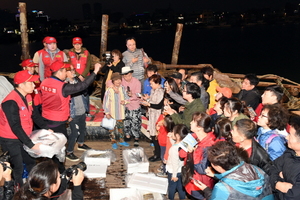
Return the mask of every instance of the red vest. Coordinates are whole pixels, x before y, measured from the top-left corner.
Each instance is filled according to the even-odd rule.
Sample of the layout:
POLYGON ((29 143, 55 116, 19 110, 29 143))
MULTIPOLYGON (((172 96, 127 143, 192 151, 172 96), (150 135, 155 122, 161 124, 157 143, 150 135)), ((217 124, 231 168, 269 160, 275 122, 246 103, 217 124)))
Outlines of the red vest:
POLYGON ((35 88, 34 92, 30 94, 33 100, 35 106, 41 105, 42 103, 41 94, 40 85, 41 83, 39 79, 38 81, 34 82, 35 86, 35 88))
POLYGON ((85 50, 83 55, 79 55, 77 59, 77 54, 75 52, 71 51, 69 51, 69 54, 71 63, 76 71, 77 73, 82 74, 84 71, 86 67, 87 60, 89 52, 86 50, 85 50))
POLYGON ((55 56, 52 60, 50 54, 44 49, 41 50, 39 50, 38 53, 40 56, 42 53, 42 61, 44 64, 44 77, 45 79, 50 77, 52 73, 51 73, 50 69, 50 65, 54 62, 56 61, 60 61, 63 62, 64 60, 64 53, 63 51, 59 51, 58 54, 57 52, 55 56))
POLYGON ((62 90, 63 86, 65 83, 61 81, 54 78, 47 78, 49 79, 44 79, 41 84, 42 100, 42 116, 47 119, 53 121, 66 121, 68 118, 70 114, 70 108, 69 104, 70 100, 70 96, 66 97, 65 98, 62 94, 62 90))
MULTIPOLYGON (((23 129, 27 135, 30 135, 33 129, 33 122, 31 117, 33 108, 32 105, 32 100, 31 95, 26 95, 27 105, 24 102, 20 95, 14 89, 12 92, 7 95, 3 102, 5 102, 9 100, 14 100, 17 104, 19 108, 19 113, 20 117, 21 125, 23 129)), ((0 111, 0 137, 12 139, 18 139, 16 135, 12 131, 5 114, 4 113, 1 106, 0 111)))

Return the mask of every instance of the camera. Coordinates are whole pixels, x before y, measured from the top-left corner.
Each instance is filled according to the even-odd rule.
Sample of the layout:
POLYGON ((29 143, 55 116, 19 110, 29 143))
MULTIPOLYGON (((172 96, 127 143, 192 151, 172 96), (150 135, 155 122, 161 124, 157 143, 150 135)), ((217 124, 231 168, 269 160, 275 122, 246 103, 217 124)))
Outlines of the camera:
POLYGON ((106 64, 111 64, 113 61, 113 56, 112 56, 110 51, 106 51, 103 55, 102 53, 102 57, 104 58, 106 64))
POLYGON ((83 162, 81 162, 76 165, 72 165, 72 166, 68 168, 62 173, 61 178, 68 178, 66 179, 70 180, 72 179, 72 175, 74 174, 77 175, 78 171, 78 169, 82 169, 80 170, 85 171, 87 168, 86 164, 83 162))
POLYGON ((7 165, 3 162, 9 162, 10 156, 8 153, 9 152, 5 152, 1 155, 0 156, 0 163, 3 167, 3 171, 4 171, 7 169, 7 165))

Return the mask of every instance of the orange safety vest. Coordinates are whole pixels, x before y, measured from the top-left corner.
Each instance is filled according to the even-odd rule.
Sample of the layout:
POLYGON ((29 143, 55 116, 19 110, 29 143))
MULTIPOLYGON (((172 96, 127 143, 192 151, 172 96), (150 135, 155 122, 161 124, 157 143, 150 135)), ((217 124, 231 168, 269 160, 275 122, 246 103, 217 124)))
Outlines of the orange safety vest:
POLYGON ((41 50, 39 50, 38 53, 40 56, 42 53, 42 61, 44 64, 44 78, 48 78, 50 77, 52 73, 50 69, 51 64, 56 61, 60 61, 63 62, 64 60, 64 52, 62 51, 57 52, 54 58, 52 60, 50 54, 44 49, 41 50))
POLYGON ((51 78, 44 79, 41 84, 42 100, 42 116, 46 119, 53 121, 66 121, 68 118, 70 114, 70 96, 66 97, 65 98, 62 94, 62 90, 63 86, 65 83, 64 82, 51 77, 51 78))
POLYGON ((83 56, 81 53, 78 57, 77 54, 75 52, 71 51, 69 51, 69 54, 71 63, 78 74, 82 74, 86 68, 87 60, 89 52, 86 50, 84 50, 83 56))
MULTIPOLYGON (((32 100, 31 95, 26 95, 27 105, 25 103, 19 94, 14 90, 10 93, 9 93, 3 101, 4 102, 11 100, 14 100, 17 104, 19 108, 19 112, 21 125, 23 129, 27 135, 30 135, 33 129, 33 122, 32 117, 31 119, 33 109, 32 104, 32 100)), ((2 106, 0 109, 0 137, 4 138, 13 139, 18 139, 16 135, 13 132, 9 124, 5 114, 2 109, 2 106)))

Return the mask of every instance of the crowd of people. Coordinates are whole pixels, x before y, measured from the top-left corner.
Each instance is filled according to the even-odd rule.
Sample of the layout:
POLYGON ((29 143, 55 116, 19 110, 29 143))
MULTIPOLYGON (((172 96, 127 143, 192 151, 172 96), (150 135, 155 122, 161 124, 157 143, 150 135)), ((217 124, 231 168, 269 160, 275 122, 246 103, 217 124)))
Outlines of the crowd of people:
POLYGON ((67 54, 57 48, 57 40, 53 37, 45 37, 43 41, 44 48, 34 54, 34 58, 22 61, 23 70, 16 73, 14 79, 15 89, 7 95, 1 103, 0 116, 0 142, 2 149, 10 155, 9 161, 0 164, 0 175, 5 179, 4 192, 0 193, 4 199, 47 199, 59 197, 69 181, 73 181, 73 199, 84 199, 81 187, 83 173, 81 169, 64 179, 65 165, 55 157, 38 163, 23 149, 23 145, 38 152, 41 143, 34 144, 29 137, 33 129, 43 129, 64 134, 67 139, 66 158, 71 161, 80 160, 74 153, 75 142, 79 151, 92 149, 84 143, 86 128, 85 119, 89 114, 89 96, 87 90, 100 70, 104 75, 101 96, 105 118, 116 121, 109 133, 113 149, 117 149, 119 145, 129 147, 128 139, 134 139, 134 146, 138 148, 141 134, 142 115, 146 116, 149 122, 147 130, 154 148, 154 155, 149 158, 150 162, 161 162, 157 176, 168 177, 168 198, 173 200, 177 191, 180 199, 212 199, 216 200, 239 199, 287 200, 300 199, 300 177, 299 173, 300 157, 300 116, 291 113, 282 105, 283 89, 276 85, 267 87, 261 96, 256 86, 260 82, 255 74, 246 74, 243 80, 241 92, 233 94, 231 89, 218 85, 213 68, 207 66, 190 74, 187 69, 179 69, 168 77, 164 77, 158 73, 158 67, 152 64, 144 50, 136 48, 136 40, 132 37, 126 39, 127 50, 122 53, 117 49, 111 51, 111 58, 102 66, 98 63, 92 66, 90 53, 83 46, 82 38, 76 37, 72 40, 73 47, 67 54), (187 149, 180 147, 186 137, 192 137, 197 145, 187 145, 187 149), (27 181, 23 182, 24 165, 29 173, 27 181), (71 134, 67 135, 66 123, 70 126, 71 134))

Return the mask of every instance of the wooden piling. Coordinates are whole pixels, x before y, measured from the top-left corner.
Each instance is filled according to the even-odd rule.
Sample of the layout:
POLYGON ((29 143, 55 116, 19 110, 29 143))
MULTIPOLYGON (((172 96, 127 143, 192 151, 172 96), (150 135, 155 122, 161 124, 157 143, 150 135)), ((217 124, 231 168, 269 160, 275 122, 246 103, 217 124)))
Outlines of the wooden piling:
POLYGON ((22 60, 30 58, 29 51, 28 33, 27 28, 27 22, 26 13, 27 15, 26 8, 26 3, 22 2, 19 2, 20 18, 20 22, 21 40, 22 53, 21 60, 22 60))
POLYGON ((103 56, 102 56, 107 50, 107 43, 108 27, 108 19, 109 19, 108 15, 102 15, 102 19, 101 32, 101 36, 100 53, 100 60, 103 60, 103 56))
POLYGON ((183 24, 177 24, 176 32, 175 37, 173 50, 171 64, 177 64, 178 60, 179 49, 180 47, 181 38, 182 34, 183 24))

